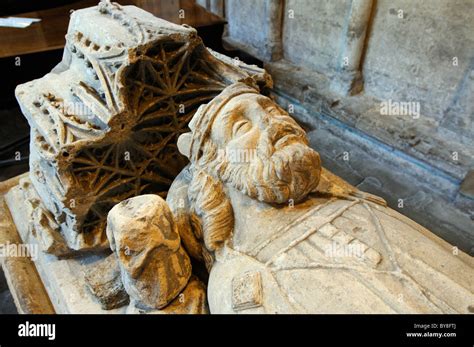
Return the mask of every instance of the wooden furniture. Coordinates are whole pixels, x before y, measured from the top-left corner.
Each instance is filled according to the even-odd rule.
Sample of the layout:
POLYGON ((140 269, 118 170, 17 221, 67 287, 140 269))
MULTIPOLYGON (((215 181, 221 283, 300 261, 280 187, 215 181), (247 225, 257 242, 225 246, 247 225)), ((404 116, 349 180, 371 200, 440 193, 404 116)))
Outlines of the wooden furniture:
MULTIPOLYGON (((20 56, 26 54, 42 52, 64 48, 66 30, 69 20, 70 11, 76 9, 98 5, 98 0, 81 0, 68 5, 46 10, 15 15, 16 17, 40 18, 42 22, 34 23, 26 28, 14 28, 0 27, 0 58, 4 58, 20 56)), ((213 27, 217 30, 226 22, 223 19, 207 11, 192 0, 121 0, 120 5, 134 5, 142 8, 156 16, 177 24, 186 24, 196 28, 213 27)))

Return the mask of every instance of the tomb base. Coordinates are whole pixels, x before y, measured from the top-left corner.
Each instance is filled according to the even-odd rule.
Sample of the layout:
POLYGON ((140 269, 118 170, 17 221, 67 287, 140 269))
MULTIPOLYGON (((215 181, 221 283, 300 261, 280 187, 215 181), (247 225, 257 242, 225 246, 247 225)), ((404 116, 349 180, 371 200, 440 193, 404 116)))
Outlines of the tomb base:
MULTIPOLYGON (((20 180, 28 182, 28 173, 0 183, 0 244, 8 245, 4 249, 14 249, 9 245, 21 245, 16 250, 29 249, 29 257, 20 257, 16 254, 8 254, 4 257, 0 257, 2 266, 19 313, 42 314, 54 313, 93 314, 104 314, 125 313, 127 306, 110 310, 104 310, 99 302, 89 293, 84 276, 88 269, 92 268, 105 258, 108 254, 85 254, 75 258, 63 259, 43 252, 40 247, 36 238, 29 229, 30 204, 28 204, 22 191, 25 185, 20 185, 20 180)), ((33 189, 31 185, 26 189, 33 189)))

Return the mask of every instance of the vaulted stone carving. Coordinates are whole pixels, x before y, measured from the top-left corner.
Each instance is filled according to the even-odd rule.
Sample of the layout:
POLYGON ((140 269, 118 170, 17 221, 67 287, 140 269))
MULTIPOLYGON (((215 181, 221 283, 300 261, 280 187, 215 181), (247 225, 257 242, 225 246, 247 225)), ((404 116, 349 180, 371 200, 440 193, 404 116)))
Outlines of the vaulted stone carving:
POLYGON ((259 84, 271 83, 263 71, 207 50, 193 28, 169 23, 133 6, 122 6, 104 0, 96 7, 80 10, 73 13, 66 38, 66 45, 62 62, 43 78, 17 86, 16 95, 31 128, 30 178, 41 199, 33 223, 37 233, 61 234, 65 241, 63 246, 49 247, 54 254, 68 254, 70 249, 81 250, 107 247, 107 239, 104 232, 106 213, 116 204, 127 198, 140 194, 155 193, 165 197, 169 186, 188 160, 177 151, 176 143, 178 136, 187 130, 187 124, 199 106, 209 101, 231 83, 248 78, 259 84))

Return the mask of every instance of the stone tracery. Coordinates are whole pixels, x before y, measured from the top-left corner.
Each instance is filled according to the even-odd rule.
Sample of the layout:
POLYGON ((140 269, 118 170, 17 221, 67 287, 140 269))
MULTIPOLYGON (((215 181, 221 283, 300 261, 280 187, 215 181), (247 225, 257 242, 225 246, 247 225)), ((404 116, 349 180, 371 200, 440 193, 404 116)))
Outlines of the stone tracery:
POLYGON ((61 232, 70 248, 80 250, 106 246, 107 242, 104 236, 105 219, 108 211, 118 202, 138 194, 155 193, 165 197, 168 187, 188 160, 178 152, 176 144, 178 136, 186 131, 188 122, 200 105, 209 101, 230 83, 253 76, 261 82, 257 72, 233 66, 205 48, 194 29, 167 23, 136 8, 129 8, 105 1, 97 7, 74 13, 68 31, 64 60, 50 74, 41 79, 18 87, 17 95, 32 128, 31 178, 45 206, 43 213, 54 216, 57 231, 61 232), (82 25, 87 15, 96 21, 89 26, 82 25), (96 34, 103 27, 107 27, 107 35, 96 34))

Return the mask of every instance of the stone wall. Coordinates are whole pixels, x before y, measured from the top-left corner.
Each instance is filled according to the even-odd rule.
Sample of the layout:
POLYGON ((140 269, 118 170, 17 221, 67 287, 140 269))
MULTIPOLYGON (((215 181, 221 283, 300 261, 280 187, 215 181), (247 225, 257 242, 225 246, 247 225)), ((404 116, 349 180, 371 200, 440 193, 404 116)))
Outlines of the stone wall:
MULTIPOLYGON (((474 254, 474 92, 474 2, 470 0, 292 0, 224 0, 218 10, 225 15, 228 25, 224 40, 227 45, 244 51, 262 60, 275 80, 274 96, 310 131, 312 144, 322 155, 324 165, 355 185, 386 198, 394 208, 423 224, 453 244, 474 254)), ((212 1, 200 1, 210 9, 212 1)))
POLYGON ((282 29, 282 38, 283 58, 294 63, 306 68, 326 73, 329 73, 337 68, 337 60, 334 54, 338 52, 340 44, 339 40, 345 24, 345 16, 340 14, 347 13, 350 7, 350 1, 346 0, 328 1, 300 0, 289 0, 284 3, 285 9, 285 14, 282 29), (317 14, 317 17, 307 12, 308 9, 317 14), (315 35, 315 33, 324 33, 324 35, 315 35))

